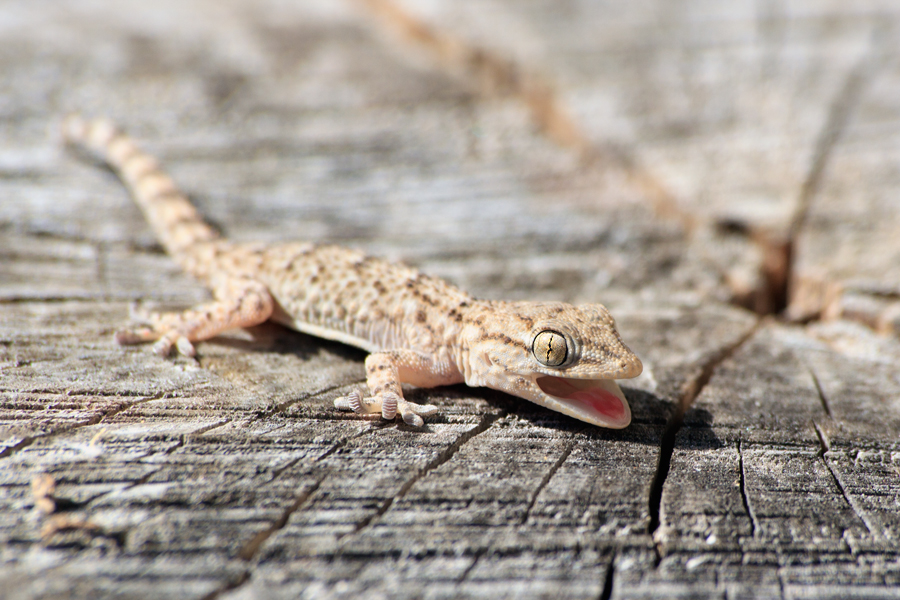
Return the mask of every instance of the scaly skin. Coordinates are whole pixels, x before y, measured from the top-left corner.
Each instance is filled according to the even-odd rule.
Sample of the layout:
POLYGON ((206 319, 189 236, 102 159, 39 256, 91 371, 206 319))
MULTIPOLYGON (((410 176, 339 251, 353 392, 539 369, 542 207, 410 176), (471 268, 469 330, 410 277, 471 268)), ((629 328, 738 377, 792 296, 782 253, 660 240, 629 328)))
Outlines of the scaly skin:
POLYGON ((400 382, 427 388, 457 383, 494 388, 599 426, 621 428, 630 424, 630 408, 614 380, 638 376, 643 368, 639 359, 623 344, 607 309, 599 304, 576 306, 560 303, 480 301, 442 280, 349 249, 300 242, 275 245, 235 244, 223 239, 208 225, 155 160, 106 120, 89 121, 70 115, 62 126, 65 140, 96 153, 120 175, 168 253, 212 290, 214 300, 184 312, 150 315, 148 322, 117 332, 118 343, 154 342, 154 351, 165 356, 174 348, 186 356, 195 354, 193 342, 208 339, 229 328, 253 326, 270 319, 297 330, 356 346, 371 352, 365 362, 370 397, 363 398, 356 392, 335 401, 336 408, 363 413, 379 413, 387 420, 399 414, 408 425, 423 426, 423 418, 438 412, 435 406, 414 404, 404 400, 400 382))

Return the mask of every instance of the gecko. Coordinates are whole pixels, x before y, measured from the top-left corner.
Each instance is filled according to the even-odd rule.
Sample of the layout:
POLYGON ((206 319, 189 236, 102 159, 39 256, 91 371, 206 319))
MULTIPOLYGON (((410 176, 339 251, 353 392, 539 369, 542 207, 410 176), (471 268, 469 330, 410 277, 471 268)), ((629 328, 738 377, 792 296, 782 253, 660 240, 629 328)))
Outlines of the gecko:
POLYGON ((413 269, 339 246, 297 241, 277 244, 235 243, 226 239, 204 219, 161 166, 109 120, 70 115, 62 122, 63 141, 89 152, 109 166, 125 184, 166 252, 211 291, 212 300, 182 312, 151 313, 141 322, 133 322, 114 334, 119 345, 152 342, 153 351, 165 357, 175 350, 185 356, 195 356, 194 343, 209 339, 228 329, 254 326, 269 320, 307 334, 355 346, 368 352, 365 362, 367 397, 356 390, 334 400, 335 409, 378 415, 389 421, 399 416, 408 426, 424 427, 424 418, 438 413, 438 407, 406 401, 401 384, 430 388, 460 383, 496 389, 588 423, 609 428, 624 428, 631 422, 631 410, 616 380, 637 377, 643 369, 640 359, 623 343, 611 313, 602 304, 481 300, 444 281, 413 269))

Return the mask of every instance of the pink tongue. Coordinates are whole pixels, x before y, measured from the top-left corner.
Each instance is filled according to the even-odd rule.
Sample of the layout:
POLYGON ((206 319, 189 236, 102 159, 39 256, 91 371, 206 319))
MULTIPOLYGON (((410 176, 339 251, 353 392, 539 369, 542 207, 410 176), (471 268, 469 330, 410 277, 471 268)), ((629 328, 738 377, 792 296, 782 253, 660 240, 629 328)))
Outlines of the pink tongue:
POLYGON ((580 389, 563 379, 552 377, 541 378, 540 385, 547 394, 576 401, 590 408, 596 412, 616 420, 620 420, 625 417, 625 408, 620 398, 613 394, 601 388, 580 389))
POLYGON ((593 389, 589 390, 580 390, 568 396, 568 398, 578 401, 589 406, 599 413, 617 420, 625 417, 625 411, 622 402, 618 397, 611 393, 601 389, 593 389))

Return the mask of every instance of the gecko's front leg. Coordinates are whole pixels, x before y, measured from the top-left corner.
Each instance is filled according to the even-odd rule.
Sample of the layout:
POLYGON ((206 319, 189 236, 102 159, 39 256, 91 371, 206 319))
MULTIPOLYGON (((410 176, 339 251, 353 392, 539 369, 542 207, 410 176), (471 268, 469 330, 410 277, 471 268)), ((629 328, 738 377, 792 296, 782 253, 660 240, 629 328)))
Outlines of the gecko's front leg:
POLYGON ((336 399, 334 403, 335 407, 342 410, 351 410, 360 414, 381 413, 384 419, 391 420, 399 413, 404 421, 411 426, 420 427, 424 425, 423 417, 431 416, 439 410, 435 406, 415 404, 404 399, 401 387, 401 381, 421 387, 433 387, 463 382, 463 378, 455 366, 447 362, 435 360, 433 357, 411 350, 402 349, 376 352, 369 355, 365 362, 368 388, 372 397, 362 398, 358 391, 351 392, 348 396, 336 399))

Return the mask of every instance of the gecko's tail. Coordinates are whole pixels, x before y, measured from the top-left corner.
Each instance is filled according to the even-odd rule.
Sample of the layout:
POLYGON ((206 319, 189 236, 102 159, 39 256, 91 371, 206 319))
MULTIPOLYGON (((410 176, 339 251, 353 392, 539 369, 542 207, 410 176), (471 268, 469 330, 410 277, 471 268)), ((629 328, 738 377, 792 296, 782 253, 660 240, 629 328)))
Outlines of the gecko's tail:
POLYGON ((107 163, 119 176, 129 189, 166 251, 180 262, 185 263, 191 253, 191 249, 198 244, 219 239, 219 234, 202 217, 169 176, 164 173, 156 159, 141 150, 131 138, 116 128, 111 121, 104 119, 87 120, 78 115, 69 115, 63 122, 62 133, 66 142, 85 148, 107 163))

